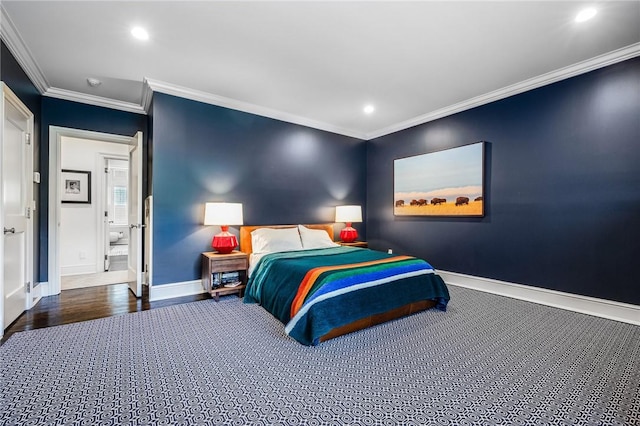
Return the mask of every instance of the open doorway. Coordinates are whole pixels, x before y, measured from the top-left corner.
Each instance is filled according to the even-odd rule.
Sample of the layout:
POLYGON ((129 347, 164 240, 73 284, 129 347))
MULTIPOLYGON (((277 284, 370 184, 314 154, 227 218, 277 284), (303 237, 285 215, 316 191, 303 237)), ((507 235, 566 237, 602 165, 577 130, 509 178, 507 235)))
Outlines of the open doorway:
POLYGON ((60 166, 62 174, 60 209, 60 266, 61 290, 66 290, 126 282, 129 232, 127 212, 128 145, 86 138, 62 136, 60 142, 60 166), (81 187, 80 197, 77 196, 77 189, 70 190, 66 187, 74 183, 81 187), (73 192, 67 196, 65 192, 73 192))
POLYGON ((49 220, 49 246, 47 295, 55 295, 66 289, 75 289, 119 283, 126 283, 135 297, 142 297, 142 227, 142 174, 142 135, 140 131, 131 137, 50 126, 49 220))

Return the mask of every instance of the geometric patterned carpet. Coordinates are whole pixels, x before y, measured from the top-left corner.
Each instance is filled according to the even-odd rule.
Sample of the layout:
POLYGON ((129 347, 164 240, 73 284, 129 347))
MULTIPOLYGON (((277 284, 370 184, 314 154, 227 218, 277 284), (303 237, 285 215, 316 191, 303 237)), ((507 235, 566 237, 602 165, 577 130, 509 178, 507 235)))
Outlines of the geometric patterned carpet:
POLYGON ((309 347, 303 346, 284 335, 282 325, 259 306, 246 305, 233 295, 217 302, 206 300, 102 319, 16 333, 0 349, 1 406, 0 425, 480 425, 640 425, 640 327, 476 291, 450 286, 451 300, 447 312, 429 311, 309 347))

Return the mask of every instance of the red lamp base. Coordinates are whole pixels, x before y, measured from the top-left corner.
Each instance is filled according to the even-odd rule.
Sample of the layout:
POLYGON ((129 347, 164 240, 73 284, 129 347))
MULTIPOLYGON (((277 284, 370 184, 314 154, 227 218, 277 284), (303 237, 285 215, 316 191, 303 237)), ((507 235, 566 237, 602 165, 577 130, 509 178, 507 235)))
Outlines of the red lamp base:
POLYGON ((341 230, 340 235, 340 239, 344 242, 349 243, 354 242, 357 238, 358 236, 357 231, 355 228, 351 227, 351 223, 346 223, 347 226, 341 230))
POLYGON ((212 248, 216 251, 221 254, 228 254, 232 252, 238 245, 236 237, 232 234, 228 232, 228 226, 221 226, 222 232, 214 236, 212 242, 212 248))

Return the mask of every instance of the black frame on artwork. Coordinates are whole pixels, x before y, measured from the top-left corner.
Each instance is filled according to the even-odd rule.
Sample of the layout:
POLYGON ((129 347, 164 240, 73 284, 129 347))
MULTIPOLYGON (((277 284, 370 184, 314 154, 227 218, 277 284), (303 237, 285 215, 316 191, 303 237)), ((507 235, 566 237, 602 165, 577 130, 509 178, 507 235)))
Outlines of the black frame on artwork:
POLYGON ((86 204, 91 204, 91 171, 86 171, 63 169, 61 172, 61 203, 86 204))
MULTIPOLYGON (((456 218, 473 217, 479 218, 485 216, 486 194, 485 182, 486 146, 485 140, 432 152, 394 159, 393 170, 393 209, 395 217, 407 216, 456 218), (470 147, 474 145, 480 145, 480 158, 476 159, 479 163, 481 176, 480 190, 472 195, 468 191, 476 187, 475 183, 462 187, 456 188, 456 180, 453 176, 450 185, 444 185, 440 188, 430 186, 428 181, 423 188, 412 191, 416 196, 406 198, 407 192, 402 190, 397 191, 396 185, 403 160, 409 160, 414 163, 424 161, 423 167, 419 171, 428 178, 432 177, 434 181, 440 178, 437 170, 431 171, 429 164, 441 158, 451 161, 450 167, 455 167, 455 151, 470 147), (457 188, 461 193, 455 193, 457 188), (442 191, 442 195, 437 194, 442 191)), ((436 163, 438 167, 446 168, 449 164, 436 163)))

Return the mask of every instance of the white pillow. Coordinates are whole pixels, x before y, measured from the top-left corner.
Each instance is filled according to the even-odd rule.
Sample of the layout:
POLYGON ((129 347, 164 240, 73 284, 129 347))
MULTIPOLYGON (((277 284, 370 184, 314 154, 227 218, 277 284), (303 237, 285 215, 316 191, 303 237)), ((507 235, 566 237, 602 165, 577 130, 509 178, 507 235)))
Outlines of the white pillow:
POLYGON ((302 242, 303 249, 313 249, 335 247, 340 245, 333 242, 326 231, 322 230, 316 230, 307 228, 302 225, 298 225, 299 230, 302 242))
POLYGON ((298 230, 299 229, 295 228, 272 229, 274 228, 263 228, 257 229, 251 232, 252 244, 252 252, 257 253, 266 253, 286 251, 302 250, 303 248, 298 230))

